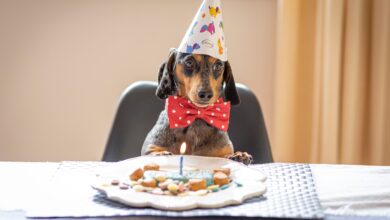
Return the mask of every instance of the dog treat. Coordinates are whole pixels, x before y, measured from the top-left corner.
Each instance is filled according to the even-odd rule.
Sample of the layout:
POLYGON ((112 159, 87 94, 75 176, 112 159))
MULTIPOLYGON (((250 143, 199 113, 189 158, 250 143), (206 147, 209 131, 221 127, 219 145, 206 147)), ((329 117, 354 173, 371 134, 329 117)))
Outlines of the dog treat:
POLYGON ((214 182, 214 184, 221 186, 225 185, 225 184, 229 183, 229 179, 227 175, 225 173, 221 172, 216 172, 218 173, 215 173, 213 178, 214 182))
POLYGON ((213 192, 216 192, 220 190, 219 186, 217 185, 210 185, 212 186, 208 186, 207 189, 213 192))
POLYGON ((119 187, 120 189, 125 190, 129 189, 129 186, 124 184, 120 184, 119 187))
POLYGON ((159 182, 163 182, 168 178, 163 174, 157 174, 155 177, 155 179, 159 182))
POLYGON ((133 187, 134 186, 138 184, 138 182, 136 181, 130 181, 129 185, 133 187))
POLYGON ((214 173, 220 172, 224 173, 228 176, 230 176, 230 171, 231 173, 230 168, 216 168, 218 169, 214 169, 214 173))
POLYGON ((144 187, 140 185, 136 185, 132 188, 137 192, 142 192, 144 189, 144 187))
POLYGON ((111 185, 110 184, 104 183, 100 185, 103 187, 107 187, 111 185))
POLYGON ((206 184, 206 180, 204 179, 190 179, 189 182, 189 187, 191 191, 195 191, 203 189, 206 189, 207 185, 206 184))
POLYGON ((152 170, 157 171, 161 168, 160 167, 159 165, 154 163, 152 163, 144 165, 144 171, 152 170))
POLYGON ((153 188, 157 186, 157 181, 154 179, 144 179, 141 184, 141 185, 145 187, 149 187, 153 188))
POLYGON ((230 185, 231 184, 227 184, 223 185, 219 188, 222 190, 223 190, 227 189, 230 185))
POLYGON ((151 192, 156 188, 150 187, 144 187, 144 191, 147 192, 151 192))
POLYGON ((119 185, 119 180, 118 180, 115 179, 111 181, 111 185, 119 185))
POLYGON ((144 171, 140 168, 136 169, 130 176, 130 179, 134 181, 138 180, 144 176, 144 171))
POLYGON ((179 188, 177 184, 173 183, 170 183, 167 187, 167 188, 169 191, 170 192, 176 194, 179 188))
POLYGON ((172 179, 168 179, 163 182, 161 182, 158 184, 159 188, 163 189, 163 190, 167 189, 168 185, 174 181, 172 179))
POLYGON ((180 182, 178 185, 178 192, 181 193, 182 193, 186 190, 186 186, 185 186, 184 182, 180 182))

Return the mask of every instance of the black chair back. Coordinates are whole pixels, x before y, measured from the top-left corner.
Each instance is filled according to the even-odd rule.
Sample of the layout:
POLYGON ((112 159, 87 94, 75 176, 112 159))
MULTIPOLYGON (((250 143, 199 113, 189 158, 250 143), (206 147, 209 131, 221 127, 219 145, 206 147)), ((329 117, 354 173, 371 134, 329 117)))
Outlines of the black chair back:
MULTIPOLYGON (((157 98, 155 94, 157 83, 149 81, 141 81, 132 84, 125 90, 120 99, 118 108, 108 140, 103 157, 103 161, 118 161, 133 157, 140 156, 142 146, 147 133, 151 130, 164 106, 165 102, 157 98)), ((259 103, 254 95, 248 88, 241 84, 236 85, 242 103, 238 106, 233 106, 231 112, 231 116, 228 133, 236 151, 245 151, 251 154, 254 158, 254 163, 264 163, 273 162, 272 154, 262 112, 259 103)))

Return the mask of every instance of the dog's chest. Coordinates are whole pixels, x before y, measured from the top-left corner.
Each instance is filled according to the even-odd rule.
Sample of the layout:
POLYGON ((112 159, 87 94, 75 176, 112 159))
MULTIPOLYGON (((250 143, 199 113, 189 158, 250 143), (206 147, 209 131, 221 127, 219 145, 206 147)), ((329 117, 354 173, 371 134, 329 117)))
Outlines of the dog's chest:
POLYGON ((196 119, 192 124, 185 128, 175 129, 171 129, 173 130, 173 134, 175 138, 177 143, 187 142, 192 148, 196 148, 201 146, 202 145, 207 144, 208 140, 213 137, 213 135, 218 131, 213 127, 209 126, 207 123, 200 119, 196 119))
POLYGON ((188 139, 193 139, 197 137, 197 138, 201 139, 206 138, 210 136, 215 132, 215 128, 211 126, 210 126, 204 121, 200 119, 196 119, 192 124, 187 127, 178 129, 173 129, 173 133, 174 132, 176 137, 178 137, 188 139))

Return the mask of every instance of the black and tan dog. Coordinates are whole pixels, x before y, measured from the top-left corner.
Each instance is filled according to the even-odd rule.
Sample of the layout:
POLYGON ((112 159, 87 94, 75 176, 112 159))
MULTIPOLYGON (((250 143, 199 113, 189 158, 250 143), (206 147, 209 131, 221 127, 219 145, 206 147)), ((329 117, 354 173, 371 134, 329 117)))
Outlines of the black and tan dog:
MULTIPOLYGON (((213 103, 224 93, 226 99, 231 102, 231 105, 237 105, 240 101, 236 88, 230 65, 228 61, 224 62, 207 55, 189 54, 177 52, 176 49, 171 49, 168 60, 162 64, 159 71, 158 78, 158 86, 156 94, 160 99, 165 99, 170 95, 175 95, 183 97, 189 100, 197 106, 203 107, 213 103)), ((181 143, 186 142, 189 147, 186 152, 186 154, 216 157, 224 157, 247 164, 252 163, 252 156, 245 152, 235 152, 232 143, 229 138, 228 133, 211 126, 201 119, 196 119, 189 127, 170 129, 167 111, 163 109, 155 125, 146 137, 142 150, 142 154, 163 155, 179 154, 179 150, 181 143)))

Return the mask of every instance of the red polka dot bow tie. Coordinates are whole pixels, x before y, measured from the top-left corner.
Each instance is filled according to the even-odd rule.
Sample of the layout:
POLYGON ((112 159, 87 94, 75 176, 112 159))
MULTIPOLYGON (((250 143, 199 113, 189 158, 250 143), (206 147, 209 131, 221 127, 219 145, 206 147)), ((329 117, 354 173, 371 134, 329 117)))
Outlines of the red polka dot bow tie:
POLYGON ((189 126, 192 123, 198 118, 203 120, 210 125, 220 130, 227 131, 229 122, 230 112, 230 102, 224 102, 222 98, 219 98, 216 103, 210 105, 206 107, 198 107, 188 100, 184 98, 176 96, 169 96, 166 101, 166 105, 165 107, 168 114, 170 128, 181 128, 189 126))

